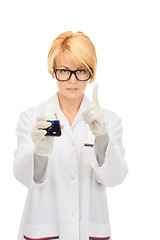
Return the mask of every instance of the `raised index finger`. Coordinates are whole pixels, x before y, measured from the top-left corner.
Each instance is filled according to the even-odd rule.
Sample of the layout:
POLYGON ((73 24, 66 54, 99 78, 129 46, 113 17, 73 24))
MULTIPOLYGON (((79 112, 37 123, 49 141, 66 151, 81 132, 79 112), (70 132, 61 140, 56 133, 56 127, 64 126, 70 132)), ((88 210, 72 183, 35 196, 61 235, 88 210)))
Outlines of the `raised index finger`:
POLYGON ((92 97, 92 103, 99 105, 98 96, 98 84, 96 83, 93 88, 92 97))

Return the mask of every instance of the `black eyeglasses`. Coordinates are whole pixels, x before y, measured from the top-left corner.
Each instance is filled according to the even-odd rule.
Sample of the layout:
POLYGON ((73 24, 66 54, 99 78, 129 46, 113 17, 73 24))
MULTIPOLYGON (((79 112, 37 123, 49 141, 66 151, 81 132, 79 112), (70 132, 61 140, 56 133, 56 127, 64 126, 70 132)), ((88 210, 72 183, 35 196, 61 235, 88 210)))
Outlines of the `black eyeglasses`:
POLYGON ((87 69, 78 69, 74 71, 67 69, 53 69, 53 71, 55 74, 57 80, 60 81, 67 81, 71 78, 72 74, 74 74, 77 80, 82 81, 88 81, 90 79, 91 75, 90 71, 87 69))

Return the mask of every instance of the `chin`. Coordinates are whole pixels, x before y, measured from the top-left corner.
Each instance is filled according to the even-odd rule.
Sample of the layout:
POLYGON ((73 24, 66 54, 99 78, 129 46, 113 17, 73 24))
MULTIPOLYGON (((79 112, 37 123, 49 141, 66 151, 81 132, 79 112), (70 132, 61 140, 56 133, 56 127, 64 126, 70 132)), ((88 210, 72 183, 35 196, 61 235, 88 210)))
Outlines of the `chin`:
POLYGON ((66 93, 65 96, 70 99, 76 99, 80 97, 85 93, 81 92, 83 93, 74 92, 76 93, 66 93))
POLYGON ((67 94, 66 97, 70 99, 74 99, 78 98, 83 94, 77 94, 71 93, 73 94, 67 94))

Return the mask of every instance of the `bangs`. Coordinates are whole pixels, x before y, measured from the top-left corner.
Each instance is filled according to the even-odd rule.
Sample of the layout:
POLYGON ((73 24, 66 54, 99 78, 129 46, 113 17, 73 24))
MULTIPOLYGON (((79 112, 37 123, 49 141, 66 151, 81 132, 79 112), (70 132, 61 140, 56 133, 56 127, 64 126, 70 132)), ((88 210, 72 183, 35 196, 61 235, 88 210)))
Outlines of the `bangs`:
POLYGON ((53 65, 55 69, 56 66, 58 61, 59 62, 61 60, 62 56, 65 56, 71 60, 77 67, 78 68, 82 68, 87 69, 91 72, 89 73, 92 73, 92 71, 91 67, 87 64, 86 59, 86 54, 84 57, 81 52, 81 54, 77 54, 79 53, 77 51, 75 55, 75 51, 74 54, 71 50, 67 49, 63 49, 62 51, 58 52, 54 58, 54 60, 53 65))

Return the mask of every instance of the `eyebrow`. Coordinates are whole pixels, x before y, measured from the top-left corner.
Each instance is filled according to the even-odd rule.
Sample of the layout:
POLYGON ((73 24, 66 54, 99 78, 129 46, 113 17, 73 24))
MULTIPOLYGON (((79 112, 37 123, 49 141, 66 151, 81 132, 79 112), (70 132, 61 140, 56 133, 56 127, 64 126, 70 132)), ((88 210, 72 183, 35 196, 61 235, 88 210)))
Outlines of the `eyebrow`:
POLYGON ((59 67, 65 67, 66 69, 70 69, 69 68, 63 65, 59 67))
MULTIPOLYGON (((60 68, 63 67, 69 70, 70 70, 70 68, 63 65, 61 66, 60 67, 60 68)), ((82 67, 78 67, 80 68, 76 68, 78 69, 82 69, 82 67)))

